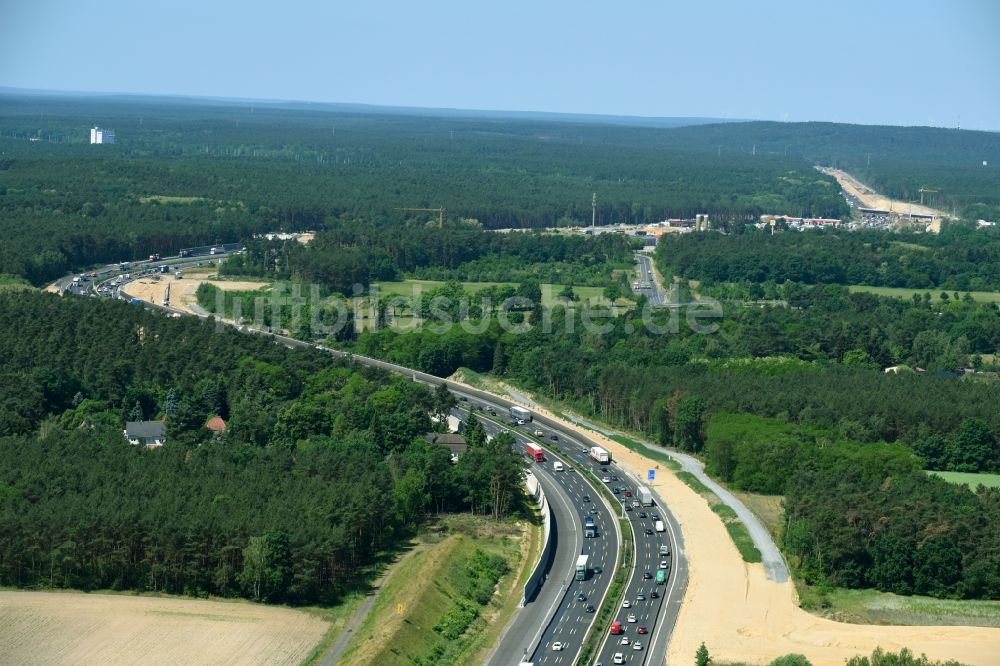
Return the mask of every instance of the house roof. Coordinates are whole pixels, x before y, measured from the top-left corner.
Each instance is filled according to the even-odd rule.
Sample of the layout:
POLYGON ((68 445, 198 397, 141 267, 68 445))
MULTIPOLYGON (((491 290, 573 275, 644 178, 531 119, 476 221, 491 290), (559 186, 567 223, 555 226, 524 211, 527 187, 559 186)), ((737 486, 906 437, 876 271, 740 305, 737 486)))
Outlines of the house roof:
POLYGON ((226 422, 222 418, 218 416, 213 416, 205 423, 205 427, 211 430, 218 432, 226 432, 227 428, 226 422))
POLYGON ((128 437, 133 438, 161 438, 165 436, 165 425, 164 421, 133 421, 131 422, 126 422, 125 431, 128 437))
POLYGON ((435 433, 431 432, 424 435, 424 439, 430 443, 446 447, 453 453, 459 454, 468 450, 468 446, 465 439, 461 434, 455 433, 435 433))

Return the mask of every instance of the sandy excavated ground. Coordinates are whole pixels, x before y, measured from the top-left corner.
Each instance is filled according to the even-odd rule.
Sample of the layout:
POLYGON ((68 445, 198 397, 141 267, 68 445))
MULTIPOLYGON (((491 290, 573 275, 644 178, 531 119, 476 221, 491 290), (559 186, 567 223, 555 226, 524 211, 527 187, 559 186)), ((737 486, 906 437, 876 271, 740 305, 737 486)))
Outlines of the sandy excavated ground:
POLYGON ((0 662, 7 664, 226 664, 300 664, 328 630, 329 624, 302 611, 244 603, 67 592, 0 591, 0 662))
POLYGON ((824 167, 818 169, 836 178, 843 189, 860 200, 866 207, 881 210, 890 210, 905 216, 909 213, 931 215, 941 218, 950 218, 951 216, 942 211, 918 204, 901 201, 888 198, 869 189, 848 173, 834 168, 824 167))
MULTIPOLYGON (((768 580, 761 564, 745 564, 717 515, 712 512, 705 500, 668 470, 659 469, 659 465, 596 433, 559 419, 565 425, 579 431, 611 451, 613 458, 640 479, 651 466, 659 471, 652 486, 669 507, 681 525, 689 571, 688 589, 668 649, 667 659, 670 664, 692 663, 698 646, 704 641, 714 659, 763 663, 788 653, 802 653, 816 666, 842 666, 846 659, 859 654, 869 654, 878 646, 893 652, 905 647, 936 660, 952 659, 976 666, 997 666, 1000 662, 1000 628, 941 626, 887 626, 844 624, 815 616, 799 608, 793 582, 775 583, 768 580)), ((541 408, 534 409, 552 419, 558 418, 541 408)))
POLYGON ((195 293, 201 283, 206 281, 223 290, 249 291, 259 289, 269 284, 264 282, 237 281, 221 280, 207 280, 208 275, 190 275, 186 273, 184 278, 178 279, 171 275, 161 275, 158 280, 151 278, 145 278, 131 282, 124 286, 123 292, 129 296, 159 305, 163 305, 163 297, 168 284, 170 288, 170 306, 189 313, 194 314, 191 305, 198 304, 195 293))

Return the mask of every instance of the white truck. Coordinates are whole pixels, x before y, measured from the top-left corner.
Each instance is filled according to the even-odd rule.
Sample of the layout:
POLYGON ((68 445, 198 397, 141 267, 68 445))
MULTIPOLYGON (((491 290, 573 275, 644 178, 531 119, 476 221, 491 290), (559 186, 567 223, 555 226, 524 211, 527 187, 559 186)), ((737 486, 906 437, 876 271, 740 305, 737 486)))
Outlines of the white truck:
POLYGON ((582 553, 577 560, 575 570, 575 579, 581 581, 586 580, 588 571, 588 555, 582 553))
POLYGON ((656 532, 664 532, 665 530, 664 522, 661 520, 657 520, 655 523, 655 528, 656 532))
POLYGON ((652 494, 649 488, 644 486, 638 486, 636 495, 637 494, 639 501, 642 506, 653 506, 652 494))
POLYGON ((589 454, 591 458, 600 464, 609 464, 611 461, 611 456, 609 452, 602 447, 598 446, 595 446, 590 448, 589 454))
POLYGON ((532 420, 531 412, 519 406, 511 406, 509 411, 511 416, 517 423, 522 424, 529 422, 532 420))

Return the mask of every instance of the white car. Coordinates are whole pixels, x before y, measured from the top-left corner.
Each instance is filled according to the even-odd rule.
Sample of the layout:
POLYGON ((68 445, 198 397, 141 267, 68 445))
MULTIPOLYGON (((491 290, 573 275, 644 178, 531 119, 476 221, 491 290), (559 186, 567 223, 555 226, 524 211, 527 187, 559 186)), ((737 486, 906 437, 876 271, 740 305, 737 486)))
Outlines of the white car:
POLYGON ((624 654, 620 652, 614 654, 613 659, 613 664, 624 664, 625 662, 624 654))
POLYGON ((628 637, 627 636, 623 636, 620 641, 620 645, 629 645, 630 641, 628 637))
POLYGON ((627 609, 631 607, 631 603, 628 599, 624 599, 622 604, 622 608, 627 609))
POLYGON ((661 560, 659 564, 659 568, 662 569, 666 569, 668 568, 668 564, 666 560, 661 560))
POLYGON ((602 482, 605 483, 610 483, 611 481, 610 477, 606 476, 605 475, 602 479, 602 482))
POLYGON ((632 649, 636 651, 642 650, 643 648, 642 644, 638 642, 636 642, 632 645, 632 649))
POLYGON ((636 621, 636 615, 634 614, 629 614, 627 620, 630 623, 635 623, 636 621))
POLYGON ((558 641, 557 641, 552 644, 552 650, 555 651, 562 651, 564 648, 564 644, 558 641))

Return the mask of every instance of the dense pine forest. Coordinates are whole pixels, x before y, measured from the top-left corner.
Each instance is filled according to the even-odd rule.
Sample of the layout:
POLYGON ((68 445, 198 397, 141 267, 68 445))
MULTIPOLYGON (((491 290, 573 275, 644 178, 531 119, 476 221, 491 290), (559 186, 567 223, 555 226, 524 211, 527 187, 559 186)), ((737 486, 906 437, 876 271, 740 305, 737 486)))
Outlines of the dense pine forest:
POLYGON ((511 119, 449 118, 190 102, 64 99, 5 96, 0 104, 0 232, 6 240, 0 250, 0 272, 21 275, 38 284, 93 263, 135 259, 153 252, 169 253, 186 246, 247 239, 254 231, 320 229, 332 218, 402 221, 423 216, 396 210, 403 207, 444 207, 450 220, 475 219, 485 228, 550 226, 590 222, 592 193, 597 195, 599 222, 650 222, 700 213, 748 219, 776 210, 798 215, 846 216, 848 209, 834 180, 813 170, 812 164, 798 157, 719 155, 671 147, 660 138, 669 129, 511 119), (90 125, 114 125, 119 144, 93 147, 85 143, 90 125))
MULTIPOLYGON (((445 376, 465 366, 562 402, 579 412, 701 456, 711 472, 738 489, 785 495, 787 524, 781 545, 809 582, 951 597, 1000 598, 999 492, 948 485, 924 471, 1000 472, 1000 392, 995 355, 1000 347, 1000 307, 960 292, 1000 290, 1000 244, 996 230, 950 223, 940 235, 866 232, 759 233, 750 225, 762 212, 844 217, 850 213, 835 181, 811 168, 818 162, 847 168, 904 200, 923 186, 939 190, 929 202, 971 217, 1000 217, 997 135, 918 128, 868 128, 822 124, 736 123, 672 128, 525 118, 405 114, 341 108, 108 98, 101 100, 3 97, 0 117, 0 283, 38 285, 86 266, 221 241, 243 241, 248 252, 228 260, 220 272, 319 285, 325 297, 404 277, 447 280, 434 294, 469 297, 461 281, 508 282, 480 294, 526 296, 533 304, 508 313, 528 331, 504 330, 487 307, 446 314, 473 326, 401 333, 381 310, 371 331, 348 329, 327 342, 445 376), (622 317, 589 313, 601 330, 585 325, 571 285, 602 287, 609 300, 626 292, 635 241, 618 234, 594 238, 537 234, 537 228, 587 223, 596 191, 598 222, 648 222, 709 212, 726 232, 665 237, 655 255, 663 274, 679 276, 678 293, 718 298, 723 312, 708 335, 686 324, 686 309, 649 311, 642 296, 622 317), (253 238, 262 231, 317 230, 311 245, 253 238), (87 146, 86 131, 93 124, 115 128, 118 145, 87 146), (846 285, 915 289, 907 300, 850 291, 846 285), (564 285, 556 305, 541 307, 539 282, 564 285), (443 230, 434 215, 399 208, 446 208, 443 230)), ((488 443, 479 428, 469 433, 473 449, 457 463, 419 438, 451 404, 450 397, 401 379, 193 320, 171 320, 122 304, 21 292, 0 294, 0 507, 0 585, 159 590, 299 603, 335 601, 374 561, 438 511, 472 511, 498 517, 519 511, 520 461, 504 437, 488 443), (166 418, 169 444, 158 451, 130 447, 121 436, 125 420, 166 418), (221 438, 203 426, 215 414, 229 423, 221 438)), ((221 293, 203 284, 203 306, 221 293)))
POLYGON ((869 185, 891 197, 907 201, 920 200, 920 188, 937 190, 926 194, 925 203, 971 219, 982 217, 995 220, 1000 217, 1000 133, 928 127, 865 126, 817 122, 797 123, 753 122, 717 124, 679 128, 665 135, 672 148, 742 154, 751 153, 801 157, 813 163, 838 167, 853 173, 869 185))
POLYGON ((742 225, 733 225, 731 234, 692 234, 667 236, 657 245, 657 259, 664 273, 700 281, 708 287, 720 283, 737 283, 747 286, 769 282, 781 284, 787 281, 810 284, 850 284, 952 291, 1000 291, 1000 227, 976 229, 970 225, 954 223, 946 225, 940 234, 887 233, 864 231, 813 231, 772 234, 742 225))
POLYGON ((549 280, 560 283, 603 286, 611 282, 612 270, 630 268, 633 254, 642 242, 622 235, 607 234, 594 237, 532 233, 486 233, 476 226, 458 226, 440 230, 436 226, 332 221, 307 247, 295 241, 257 240, 248 242, 246 254, 231 258, 221 269, 225 275, 256 276, 320 285, 327 290, 347 295, 357 286, 366 287, 374 280, 392 280, 408 275, 437 279, 494 281, 549 280))
POLYGON ((199 595, 212 594, 291 603, 334 603, 341 593, 362 584, 376 556, 396 546, 431 515, 444 511, 471 511, 499 518, 521 510, 522 459, 506 436, 487 442, 481 428, 469 432, 470 452, 452 465, 447 448, 426 444, 420 436, 434 427, 429 417, 443 414, 454 402, 448 392, 434 392, 397 376, 332 360, 318 351, 292 350, 200 320, 174 320, 120 303, 26 293, 0 295, 2 382, 0 386, 0 575, 0 585, 163 591, 199 595), (158 450, 131 446, 123 436, 124 421, 165 418, 168 442, 158 450), (209 416, 225 418, 229 429, 220 436, 204 427, 209 416))

